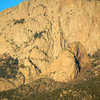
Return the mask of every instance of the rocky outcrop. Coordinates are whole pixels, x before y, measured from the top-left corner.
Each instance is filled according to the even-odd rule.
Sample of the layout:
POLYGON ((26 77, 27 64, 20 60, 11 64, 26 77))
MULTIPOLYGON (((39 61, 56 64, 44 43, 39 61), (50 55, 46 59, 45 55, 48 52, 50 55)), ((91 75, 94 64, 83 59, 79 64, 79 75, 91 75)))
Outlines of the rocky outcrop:
POLYGON ((61 52, 61 53, 57 59, 55 59, 48 69, 44 72, 42 73, 45 75, 47 75, 45 76, 53 79, 56 81, 65 82, 71 81, 77 76, 78 72, 74 57, 75 56, 68 51, 65 51, 61 52))
POLYGON ((91 63, 89 58, 84 47, 80 44, 82 43, 77 42, 75 43, 70 44, 66 50, 61 52, 59 56, 54 60, 53 61, 50 66, 46 71, 41 74, 46 75, 46 77, 52 78, 56 81, 64 82, 68 82, 71 81, 77 77, 77 75, 84 71, 86 71, 90 69, 91 69, 91 63))
POLYGON ((74 55, 75 61, 78 67, 79 72, 80 71, 84 71, 81 69, 87 69, 92 67, 91 64, 90 58, 89 57, 87 53, 85 48, 84 47, 80 42, 75 42, 77 43, 73 43, 69 45, 68 46, 68 51, 72 53, 74 55))
POLYGON ((80 72, 91 67, 90 61, 87 52, 91 55, 98 49, 100 49, 100 22, 100 18, 99 20, 100 14, 100 2, 97 0, 34 0, 30 1, 24 1, 17 6, 12 8, 7 9, 1 12, 0 13, 0 55, 5 54, 12 56, 14 58, 18 58, 19 64, 18 62, 18 66, 20 66, 24 65, 24 69, 23 67, 19 68, 19 70, 24 76, 25 83, 27 83, 31 81, 37 77, 43 74, 43 75, 47 73, 47 76, 53 78, 54 80, 67 82, 73 80, 77 75, 80 72), (56 74, 51 74, 49 73, 54 73, 56 74))
POLYGON ((23 85, 23 76, 21 77, 19 77, 15 79, 14 78, 8 79, 4 78, 0 78, 0 93, 2 91, 6 91, 10 89, 18 88, 19 86, 23 85))
POLYGON ((5 48, 0 53, 2 53, 6 52, 11 54, 12 55, 16 55, 16 52, 19 57, 20 57, 24 58, 26 53, 28 57, 29 55, 29 51, 36 46, 41 50, 48 54, 50 58, 51 57, 57 57, 61 50, 65 48, 67 43, 72 43, 78 41, 79 41, 83 44, 86 49, 88 53, 92 54, 94 52, 98 49, 99 49, 100 42, 99 35, 100 30, 99 27, 100 26, 99 22, 100 2, 98 1, 87 1, 81 0, 83 1, 78 1, 70 0, 72 1, 64 0, 57 0, 53 1, 53 0, 48 1, 44 0, 43 1, 37 0, 38 1, 33 0, 31 1, 25 1, 23 2, 19 5, 15 7, 7 9, 1 12, 0 13, 0 38, 3 38, 2 42, 5 41, 5 48))
POLYGON ((99 76, 100 74, 100 50, 99 49, 91 56, 91 60, 93 69, 95 76, 99 76))
POLYGON ((14 59, 13 57, 6 55, 2 55, 0 58, 0 91, 5 91, 11 89, 17 88, 25 83, 25 77, 21 71, 19 71, 18 60, 19 59, 14 59))

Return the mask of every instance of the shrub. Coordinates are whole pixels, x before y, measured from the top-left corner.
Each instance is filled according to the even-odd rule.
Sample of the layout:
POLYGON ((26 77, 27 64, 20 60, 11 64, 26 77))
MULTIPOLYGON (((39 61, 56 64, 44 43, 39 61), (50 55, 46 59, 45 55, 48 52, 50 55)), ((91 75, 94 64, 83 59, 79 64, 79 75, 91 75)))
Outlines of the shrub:
POLYGON ((46 33, 46 31, 42 31, 38 33, 38 32, 35 33, 34 38, 37 39, 38 37, 40 40, 43 35, 41 34, 46 33))
POLYGON ((24 24, 25 20, 26 19, 19 19, 21 20, 16 20, 14 24, 24 24))

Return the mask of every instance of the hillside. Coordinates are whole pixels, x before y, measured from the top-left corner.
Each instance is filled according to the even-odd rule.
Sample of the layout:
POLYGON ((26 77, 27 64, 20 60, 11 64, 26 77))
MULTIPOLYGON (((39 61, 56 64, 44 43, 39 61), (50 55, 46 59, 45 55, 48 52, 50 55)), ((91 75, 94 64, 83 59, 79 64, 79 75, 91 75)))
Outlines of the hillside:
POLYGON ((54 100, 61 99, 67 100, 65 98, 72 99, 80 99, 79 97, 81 96, 83 100, 87 100, 90 98, 90 100, 94 99, 98 100, 100 91, 98 90, 100 78, 99 72, 100 72, 100 0, 33 0, 29 1, 25 1, 21 2, 18 6, 12 7, 0 12, 0 98, 10 100, 21 99, 20 92, 23 96, 21 98, 25 100, 24 91, 28 95, 29 93, 28 100, 33 98, 40 99, 43 95, 43 100, 48 99, 47 96, 52 100, 54 96, 54 100), (76 91, 77 97, 70 98, 72 97, 74 89, 76 91), (62 93, 64 89, 68 92, 63 95, 62 93), (76 89, 80 89, 81 88, 79 95, 76 89), (82 96, 86 95, 85 99, 82 96), (59 98, 60 93, 62 96, 59 98), (97 87, 95 89, 91 87, 97 87), (99 92, 93 92, 97 90, 99 92), (55 96, 57 91, 57 97, 55 96), (85 88, 84 85, 88 87, 85 88), (85 90, 83 92, 83 87, 85 90), (34 91, 34 93, 31 92, 34 91))

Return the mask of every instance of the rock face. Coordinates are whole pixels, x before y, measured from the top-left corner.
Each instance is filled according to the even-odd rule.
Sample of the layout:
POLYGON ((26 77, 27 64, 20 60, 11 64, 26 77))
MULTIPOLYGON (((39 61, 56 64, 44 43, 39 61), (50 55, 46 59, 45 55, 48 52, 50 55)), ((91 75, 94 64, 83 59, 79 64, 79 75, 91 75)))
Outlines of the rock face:
POLYGON ((43 74, 50 78, 51 78, 57 81, 64 82, 72 81, 77 75, 78 73, 77 67, 75 62, 74 55, 72 54, 68 51, 65 51, 61 52, 61 53, 58 58, 54 60, 50 66, 46 71, 47 72, 43 72, 43 74))
POLYGON ((24 75, 25 83, 27 83, 39 76, 45 74, 49 77, 54 79, 55 80, 63 82, 67 82, 73 80, 82 69, 90 68, 91 66, 89 58, 87 54, 87 53, 92 54, 98 49, 100 49, 100 2, 97 0, 34 0, 30 1, 25 1, 19 4, 18 6, 4 10, 4 11, 0 12, 0 55, 4 54, 8 54, 14 58, 18 58, 19 64, 18 62, 18 66, 20 66, 24 65, 25 68, 19 68, 19 71, 24 75))
POLYGON ((78 70, 81 71, 83 71, 81 70, 85 68, 86 69, 91 68, 91 62, 89 56, 87 54, 86 50, 83 45, 79 42, 74 42, 76 43, 73 43, 69 45, 68 46, 68 51, 72 53, 74 55, 75 61, 78 67, 78 70))
POLYGON ((23 72, 22 74, 20 70, 19 72, 18 59, 13 59, 11 56, 3 55, 0 57, 0 91, 8 90, 9 89, 13 89, 19 87, 19 86, 24 84, 25 82, 25 75, 24 77, 23 72))
POLYGON ((78 74, 91 68, 91 63, 89 58, 84 47, 80 44, 82 43, 77 42, 76 43, 70 44, 70 48, 68 45, 68 48, 64 51, 63 51, 59 54, 58 58, 57 58, 54 60, 53 61, 49 68, 44 72, 43 71, 43 75, 47 75, 45 76, 52 78, 57 81, 64 82, 73 81, 71 80, 75 79, 75 76, 76 78, 78 74))

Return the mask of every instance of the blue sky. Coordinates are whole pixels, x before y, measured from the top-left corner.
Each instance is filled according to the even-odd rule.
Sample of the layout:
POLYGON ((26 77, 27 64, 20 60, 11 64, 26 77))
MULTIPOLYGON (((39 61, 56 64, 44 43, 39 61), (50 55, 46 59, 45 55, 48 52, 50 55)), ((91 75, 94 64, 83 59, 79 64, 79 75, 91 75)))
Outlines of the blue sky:
POLYGON ((0 0, 0 12, 5 9, 8 8, 12 7, 17 5, 23 1, 26 1, 24 0, 0 0))

